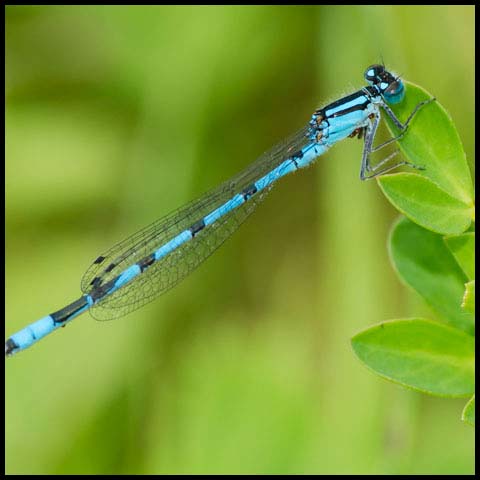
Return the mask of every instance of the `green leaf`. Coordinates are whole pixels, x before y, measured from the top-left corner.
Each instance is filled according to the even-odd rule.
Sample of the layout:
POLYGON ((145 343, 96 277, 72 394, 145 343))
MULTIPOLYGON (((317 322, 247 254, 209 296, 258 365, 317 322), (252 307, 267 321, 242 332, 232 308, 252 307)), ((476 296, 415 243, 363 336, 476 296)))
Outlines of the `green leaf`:
POLYGON ((469 280, 475 279, 475 232, 470 232, 459 235, 446 236, 444 239, 448 247, 454 256, 456 260, 467 276, 469 280))
MULTIPOLYGON (((470 172, 460 138, 451 117, 437 100, 422 107, 411 121, 407 132, 399 142, 400 149, 408 161, 416 165, 426 167, 420 174, 429 179, 452 197, 472 207, 474 199, 473 186, 470 172)), ((406 87, 405 99, 397 105, 393 105, 392 109, 401 121, 405 122, 418 103, 434 97, 420 87, 410 82, 404 82, 406 87)), ((387 123, 393 135, 397 135, 400 133, 388 116, 384 115, 387 123)))
POLYGON ((411 388, 435 395, 456 397, 472 395, 475 387, 474 366, 475 353, 474 338, 459 330, 443 324, 423 319, 403 319, 385 322, 363 331, 352 338, 352 346, 359 359, 377 374, 389 380, 411 388))
POLYGON ((465 283, 465 291, 461 306, 463 310, 469 313, 475 314, 475 280, 465 283))
POLYGON ((401 218, 392 228, 389 241, 389 252, 392 263, 400 278, 408 285, 417 291, 441 316, 445 320, 456 327, 473 334, 473 315, 462 310, 461 306, 465 288, 464 284, 468 280, 444 242, 442 236, 421 228, 405 218, 401 218))
POLYGON ((475 395, 473 395, 473 396, 466 405, 462 413, 462 420, 466 423, 470 425, 475 426, 475 395))
POLYGON ((471 206, 451 196, 428 179, 417 174, 409 173, 398 173, 398 174, 380 176, 378 182, 380 187, 387 198, 397 209, 416 223, 432 231, 443 234, 458 234, 464 232, 471 224, 473 211, 471 206))

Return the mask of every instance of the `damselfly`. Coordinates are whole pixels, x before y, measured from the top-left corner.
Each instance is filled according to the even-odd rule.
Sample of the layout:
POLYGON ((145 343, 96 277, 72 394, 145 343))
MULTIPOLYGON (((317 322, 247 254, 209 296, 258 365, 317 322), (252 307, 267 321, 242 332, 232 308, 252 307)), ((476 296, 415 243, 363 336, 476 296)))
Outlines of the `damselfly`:
POLYGON ((404 124, 399 120, 389 106, 401 102, 405 95, 405 84, 381 65, 371 65, 364 73, 368 85, 357 91, 315 111, 307 125, 288 139, 264 154, 239 174, 194 201, 139 231, 96 258, 83 277, 81 284, 83 295, 76 301, 28 326, 10 337, 5 344, 5 355, 10 355, 26 348, 87 310, 98 320, 107 320, 122 316, 146 304, 178 283, 219 247, 255 209, 278 179, 298 169, 306 167, 335 144, 348 137, 365 138, 360 173, 361 180, 372 178, 402 165, 421 168, 406 161, 389 162, 397 151, 375 165, 370 164, 370 154, 397 140, 404 135, 411 120, 418 110, 433 99, 418 103, 404 124), (399 135, 373 148, 373 142, 381 117, 382 110, 400 130, 399 135))

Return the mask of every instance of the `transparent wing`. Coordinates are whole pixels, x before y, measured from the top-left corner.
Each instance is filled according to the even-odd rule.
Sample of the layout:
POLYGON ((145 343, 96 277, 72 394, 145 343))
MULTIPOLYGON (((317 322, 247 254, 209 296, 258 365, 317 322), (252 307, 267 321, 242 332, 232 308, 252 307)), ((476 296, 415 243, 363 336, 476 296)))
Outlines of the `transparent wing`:
MULTIPOLYGON (((307 137, 308 129, 304 128, 263 155, 242 172, 196 200, 160 219, 129 237, 101 255, 89 268, 82 279, 81 288, 86 294, 90 293, 96 288, 115 278, 127 268, 145 258, 178 234, 185 230, 266 174, 310 142, 307 137)), ((122 316, 146 304, 178 283, 219 247, 239 226, 265 197, 270 189, 268 188, 257 193, 246 202, 197 233, 194 238, 186 242, 165 257, 157 261, 133 280, 115 292, 102 299, 90 309, 91 316, 99 320, 108 320, 122 316)))

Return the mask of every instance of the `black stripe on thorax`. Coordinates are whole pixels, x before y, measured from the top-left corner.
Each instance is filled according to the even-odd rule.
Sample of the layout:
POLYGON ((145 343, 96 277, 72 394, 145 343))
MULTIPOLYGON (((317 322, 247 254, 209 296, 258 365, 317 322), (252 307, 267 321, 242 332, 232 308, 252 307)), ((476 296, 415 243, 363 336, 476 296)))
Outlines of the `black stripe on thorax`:
POLYGON ((332 117, 335 118, 343 116, 355 111, 361 110, 365 110, 366 105, 371 102, 364 102, 366 103, 355 105, 353 106, 339 111, 332 114, 330 118, 332 117))
POLYGON ((327 116, 325 112, 329 110, 334 109, 340 106, 356 99, 360 97, 365 96, 365 92, 363 89, 349 95, 339 99, 335 101, 330 104, 323 107, 315 112, 317 114, 323 114, 323 116, 327 116))

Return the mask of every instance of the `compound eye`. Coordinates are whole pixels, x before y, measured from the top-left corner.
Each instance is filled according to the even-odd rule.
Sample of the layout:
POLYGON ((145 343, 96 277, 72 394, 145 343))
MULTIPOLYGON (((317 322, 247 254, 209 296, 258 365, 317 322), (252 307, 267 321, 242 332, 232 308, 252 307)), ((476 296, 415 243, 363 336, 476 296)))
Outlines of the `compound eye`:
POLYGON ((385 89, 384 93, 387 95, 397 95, 402 92, 403 87, 402 83, 398 81, 394 81, 385 89))
POLYGON ((384 90, 383 95, 386 101, 391 104, 396 104, 403 100, 405 93, 405 88, 403 83, 399 80, 395 80, 388 85, 388 87, 384 90))
POLYGON ((366 70, 364 76, 367 81, 372 82, 377 82, 380 75, 382 75, 385 70, 383 66, 381 65, 376 64, 369 66, 366 70))

